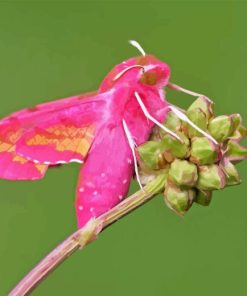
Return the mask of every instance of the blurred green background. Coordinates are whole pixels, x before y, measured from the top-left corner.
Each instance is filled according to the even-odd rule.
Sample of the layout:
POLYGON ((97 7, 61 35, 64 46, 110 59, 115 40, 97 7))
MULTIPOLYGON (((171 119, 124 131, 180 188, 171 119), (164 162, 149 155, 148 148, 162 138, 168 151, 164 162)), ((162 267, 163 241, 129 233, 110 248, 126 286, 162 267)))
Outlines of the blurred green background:
MULTIPOLYGON (((216 112, 220 114, 239 112, 247 119, 246 101, 247 97, 247 39, 246 35, 247 19, 247 2, 233 1, 149 1, 114 2, 102 1, 81 2, 43 1, 24 2, 0 1, 0 117, 24 107, 51 100, 96 89, 105 75, 117 63, 139 53, 127 44, 128 39, 137 39, 146 51, 154 54, 172 66, 172 81, 190 89, 206 94, 216 102, 216 112)), ((246 295, 247 249, 247 165, 243 163, 238 166, 244 182, 241 186, 229 188, 214 194, 214 200, 209 208, 194 206, 183 220, 166 208, 160 196, 106 230, 97 241, 81 252, 76 253, 35 290, 34 295, 162 295, 246 295)), ((50 170, 44 180, 36 182, 16 182, 0 181, 0 295, 4 295, 44 256, 58 243, 76 229, 74 198, 79 166, 73 164, 50 170)), ((175 104, 186 108, 194 100, 190 97, 169 92, 168 99, 175 104)), ((133 182, 132 193, 138 187, 133 182)))

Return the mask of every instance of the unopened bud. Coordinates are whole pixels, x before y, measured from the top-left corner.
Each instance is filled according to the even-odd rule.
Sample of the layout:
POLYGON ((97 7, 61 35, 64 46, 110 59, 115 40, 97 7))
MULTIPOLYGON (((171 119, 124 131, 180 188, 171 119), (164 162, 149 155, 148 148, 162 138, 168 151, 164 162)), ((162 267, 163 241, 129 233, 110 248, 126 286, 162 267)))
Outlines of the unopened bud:
POLYGON ((182 123, 180 119, 177 116, 177 115, 172 112, 168 112, 166 116, 166 117, 164 125, 169 129, 173 131, 179 131, 181 127, 182 123))
POLYGON ((164 199, 167 206, 177 214, 180 216, 182 216, 188 211, 192 204, 195 197, 195 190, 191 189, 182 189, 171 183, 172 182, 167 182, 167 183, 164 194, 164 199))
POLYGON ((164 137, 162 140, 163 147, 165 147, 164 152, 165 158, 170 158, 166 160, 169 162, 170 162, 174 160, 174 158, 184 158, 188 157, 189 153, 189 140, 183 134, 178 132, 178 136, 183 140, 183 143, 182 143, 177 139, 168 134, 164 136, 164 137))
MULTIPOLYGON (((187 111, 187 115, 192 122, 198 127, 203 130, 206 131, 207 127, 207 120, 206 115, 200 108, 197 108, 187 111)), ((197 130, 192 127, 192 126, 187 124, 188 134, 190 138, 197 136, 201 136, 201 133, 197 130)))
POLYGON ((208 206, 210 203, 212 199, 212 191, 202 190, 198 190, 197 194, 195 198, 195 202, 203 206, 208 206))
POLYGON ((231 161, 240 161, 245 159, 246 157, 247 159, 247 148, 246 148, 238 143, 238 141, 234 140, 230 140, 228 143, 226 153, 226 157, 231 161))
POLYGON ((237 185, 241 183, 241 179, 239 174, 235 166, 227 159, 224 160, 223 169, 224 170, 226 177, 226 185, 230 186, 233 185, 237 185))
POLYGON ((221 168, 219 166, 215 165, 211 165, 207 166, 200 166, 199 168, 199 172, 197 184, 197 188, 198 188, 202 190, 212 190, 224 188, 226 180, 225 179, 225 175, 221 168))
POLYGON ((240 124, 240 125, 236 131, 235 129, 235 131, 231 137, 231 139, 233 139, 239 142, 240 141, 245 138, 247 137, 247 130, 244 126, 240 124))
POLYGON ((237 114, 231 114, 230 117, 231 117, 234 131, 238 129, 240 126, 242 122, 242 118, 241 115, 236 113, 237 114))
POLYGON ((191 187, 195 185, 198 177, 197 170, 197 166, 194 164, 186 160, 181 160, 177 159, 172 162, 169 172, 169 177, 174 181, 176 185, 181 186, 186 186, 191 187))
POLYGON ((213 118, 213 119, 209 122, 208 129, 211 135, 219 142, 221 142, 225 140, 231 136, 233 134, 234 130, 232 119, 232 117, 230 116, 224 115, 213 118))
POLYGON ((205 115, 207 120, 209 120, 213 115, 213 102, 211 101, 207 98, 203 96, 200 96, 197 100, 196 99, 188 109, 188 112, 192 111, 190 110, 201 109, 204 113, 205 115))
POLYGON ((241 139, 243 139, 247 137, 247 130, 243 125, 239 125, 241 126, 238 128, 238 130, 241 136, 241 139))
POLYGON ((140 180, 142 185, 146 185, 158 178, 156 177, 162 176, 166 179, 168 175, 168 169, 154 170, 150 170, 145 168, 141 168, 140 172, 139 173, 140 180))
POLYGON ((192 139, 191 144, 191 152, 190 161, 191 161, 199 165, 213 164, 214 163, 218 160, 220 151, 218 146, 217 146, 211 141, 208 138, 204 137, 196 137, 192 139))
POLYGON ((149 141, 143 144, 138 147, 138 153, 141 159, 144 163, 144 164, 150 168, 154 169, 158 169, 159 167, 159 160, 160 162, 159 156, 164 150, 165 148, 163 142, 149 141))
POLYGON ((160 141, 163 136, 162 130, 159 128, 161 127, 155 126, 152 131, 152 133, 149 140, 152 141, 160 141))

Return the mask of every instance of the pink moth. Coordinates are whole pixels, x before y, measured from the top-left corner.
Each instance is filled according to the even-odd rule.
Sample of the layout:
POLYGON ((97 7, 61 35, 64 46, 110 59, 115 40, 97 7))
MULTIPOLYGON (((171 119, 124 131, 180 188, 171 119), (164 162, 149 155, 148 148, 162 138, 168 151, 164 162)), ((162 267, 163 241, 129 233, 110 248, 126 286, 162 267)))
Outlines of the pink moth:
POLYGON ((179 137, 171 131, 166 129, 162 124, 168 111, 175 112, 182 120, 186 121, 206 136, 211 137, 197 127, 180 111, 166 101, 163 88, 167 86, 194 96, 200 96, 199 94, 186 90, 174 84, 169 83, 170 73, 169 66, 151 55, 147 55, 136 41, 129 42, 140 51, 141 55, 127 60, 115 66, 102 82, 97 92, 75 96, 40 105, 14 113, 0 121, 0 178, 12 180, 32 180, 41 179, 49 166, 77 162, 81 164, 76 196, 76 208, 78 227, 82 227, 90 218, 99 216, 120 202, 127 194, 134 171, 140 185, 137 162, 135 155, 135 147, 147 141, 155 124, 164 129, 174 137, 179 137))

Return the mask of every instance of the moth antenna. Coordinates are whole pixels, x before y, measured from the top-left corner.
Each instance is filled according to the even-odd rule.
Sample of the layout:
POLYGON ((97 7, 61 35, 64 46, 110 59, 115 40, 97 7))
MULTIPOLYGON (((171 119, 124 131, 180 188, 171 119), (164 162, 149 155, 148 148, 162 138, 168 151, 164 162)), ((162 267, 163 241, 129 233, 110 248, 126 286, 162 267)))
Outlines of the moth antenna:
POLYGON ((134 66, 130 66, 118 73, 113 79, 113 81, 116 81, 117 80, 128 71, 134 68, 142 68, 144 71, 144 67, 141 65, 132 65, 134 66))
POLYGON ((128 127, 124 119, 123 118, 122 124, 123 122, 123 127, 128 141, 130 148, 131 149, 134 161, 134 167, 137 181, 141 189, 144 191, 143 187, 141 183, 139 174, 138 169, 137 159, 135 153, 135 148, 136 144, 135 143, 128 127))
POLYGON ((129 40, 129 43, 133 46, 138 49, 143 56, 147 55, 146 54, 144 50, 138 42, 134 40, 129 40))
POLYGON ((175 133, 169 129, 164 126, 153 117, 148 111, 141 99, 140 94, 139 96, 138 92, 136 92, 134 93, 137 100, 144 114, 147 118, 158 126, 162 129, 167 133, 169 134, 178 140, 183 143, 183 140, 175 133))
POLYGON ((186 122, 199 132, 207 138, 217 145, 218 145, 218 143, 211 135, 204 131, 191 121, 185 114, 175 107, 170 105, 169 108, 177 117, 186 122))

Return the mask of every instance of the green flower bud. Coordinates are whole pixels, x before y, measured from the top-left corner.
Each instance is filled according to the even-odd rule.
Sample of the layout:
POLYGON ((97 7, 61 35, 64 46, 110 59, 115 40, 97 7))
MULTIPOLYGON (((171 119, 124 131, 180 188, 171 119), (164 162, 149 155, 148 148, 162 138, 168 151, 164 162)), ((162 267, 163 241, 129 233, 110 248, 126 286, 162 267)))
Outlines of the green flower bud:
POLYGON ((181 160, 177 159, 172 162, 169 172, 169 177, 173 180, 176 185, 181 186, 187 186, 191 187, 195 185, 198 177, 197 170, 197 166, 194 164, 186 160, 181 160))
POLYGON ((242 125, 240 125, 236 131, 235 129, 235 131, 231 137, 230 138, 235 140, 238 141, 239 141, 245 138, 246 136, 247 138, 247 129, 242 125))
POLYGON ((205 115, 207 120, 209 120, 213 115, 213 102, 206 98, 207 97, 201 96, 196 100, 192 103, 192 105, 188 108, 188 112, 192 111, 193 110, 201 109, 201 111, 203 111, 205 115))
POLYGON ((224 160, 223 169, 224 170, 226 177, 226 185, 230 186, 233 185, 237 185, 241 183, 241 179, 239 174, 235 166, 227 159, 224 160))
POLYGON ((149 140, 152 141, 160 141, 163 135, 161 130, 160 127, 156 126, 155 126, 152 131, 152 133, 149 140))
POLYGON ((166 117, 164 125, 169 129, 173 131, 179 131, 181 127, 182 123, 180 119, 172 112, 168 112, 166 116, 166 117))
POLYGON ((167 206, 177 214, 180 216, 182 216, 188 211, 192 204, 195 197, 195 190, 191 189, 182 189, 171 183, 172 182, 167 182, 167 183, 164 194, 164 199, 167 206))
POLYGON ((213 164, 214 163, 218 160, 220 151, 219 152, 219 147, 215 145, 212 141, 205 137, 196 137, 192 139, 191 144, 191 152, 190 161, 191 161, 199 165, 213 164))
MULTIPOLYGON (((187 115, 192 122, 194 123, 203 130, 206 131, 207 127, 207 120, 206 115, 200 108, 196 108, 188 111, 187 110, 187 115)), ((194 129, 194 128, 187 124, 188 134, 190 138, 197 136, 201 136, 201 133, 194 129)))
POLYGON ((225 155, 229 160, 234 161, 240 161, 245 159, 246 157, 247 159, 247 148, 246 148, 238 143, 238 141, 234 140, 230 140, 228 143, 226 153, 226 155, 225 155))
POLYGON ((197 194, 195 198, 195 202, 203 206, 208 206, 210 203, 212 199, 212 191, 202 190, 198 190, 197 194))
POLYGON ((178 132, 177 133, 179 136, 184 142, 185 143, 182 143, 178 140, 170 135, 165 135, 162 140, 163 147, 165 147, 164 152, 165 158, 166 158, 168 162, 170 162, 174 160, 174 158, 184 158, 188 157, 189 153, 189 140, 182 133, 178 132))
POLYGON ((233 123, 232 118, 231 116, 222 115, 214 118, 209 122, 208 129, 210 133, 217 141, 221 142, 225 140, 230 137, 233 133, 234 131, 234 127, 233 123))
POLYGON ((157 177, 162 176, 166 179, 168 176, 168 169, 154 170, 149 170, 145 168, 141 168, 140 172, 139 172, 141 184, 144 185, 146 185, 155 180, 157 177))
POLYGON ((160 160, 160 157, 159 157, 164 150, 165 148, 165 146, 163 142, 148 141, 149 142, 147 142, 143 144, 138 147, 138 153, 141 159, 144 163, 147 166, 152 169, 156 169, 160 168, 159 164, 160 160))
MULTIPOLYGON (((180 131, 182 124, 181 120, 172 112, 168 112, 166 116, 166 118, 163 124, 166 127, 171 130, 176 132, 180 131)), ((150 140, 159 141, 167 134, 165 131, 160 128, 156 126, 156 127, 153 128, 152 134, 150 138, 150 140)))
POLYGON ((247 129, 242 125, 240 125, 238 129, 239 134, 240 132, 241 138, 242 139, 244 138, 247 137, 247 129))
POLYGON ((234 131, 238 129, 240 126, 242 122, 242 118, 240 114, 233 114, 229 116, 231 117, 234 131))
POLYGON ((207 166, 200 166, 199 169, 199 174, 197 184, 197 188, 203 190, 212 190, 224 188, 226 180, 225 179, 225 175, 220 167, 216 165, 211 165, 207 166))

